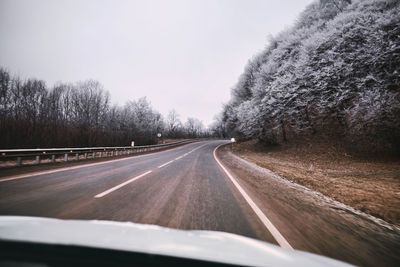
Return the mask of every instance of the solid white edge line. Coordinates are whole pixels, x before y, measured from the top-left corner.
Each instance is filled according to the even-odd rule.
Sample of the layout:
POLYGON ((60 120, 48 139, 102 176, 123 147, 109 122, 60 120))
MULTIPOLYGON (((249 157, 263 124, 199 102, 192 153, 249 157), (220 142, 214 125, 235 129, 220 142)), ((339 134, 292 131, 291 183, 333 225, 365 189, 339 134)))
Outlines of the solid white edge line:
POLYGON ((293 248, 272 223, 255 203, 240 185, 236 180, 223 165, 218 159, 216 155, 216 150, 221 146, 225 144, 221 144, 215 148, 213 154, 216 161, 232 182, 253 210, 264 225, 269 231, 281 247, 289 249, 293 249, 293 248))
POLYGON ((119 159, 112 159, 102 162, 93 163, 89 163, 81 165, 62 168, 55 169, 46 171, 42 171, 31 173, 12 176, 5 178, 0 178, 0 183, 8 181, 21 179, 30 177, 35 176, 48 174, 65 171, 88 167, 100 165, 107 164, 115 162, 127 160, 137 158, 146 157, 160 153, 173 150, 173 149, 177 149, 185 147, 187 145, 193 144, 195 143, 190 143, 182 146, 178 146, 178 147, 167 150, 159 151, 147 154, 141 155, 135 155, 129 156, 125 158, 119 159))
POLYGON ((122 187, 136 180, 141 178, 146 175, 152 172, 151 170, 149 171, 148 171, 127 181, 120 184, 105 191, 101 193, 96 195, 95 198, 100 198, 122 187))
POLYGON ((175 160, 171 160, 171 161, 165 163, 157 167, 160 168, 161 168, 173 162, 175 160))

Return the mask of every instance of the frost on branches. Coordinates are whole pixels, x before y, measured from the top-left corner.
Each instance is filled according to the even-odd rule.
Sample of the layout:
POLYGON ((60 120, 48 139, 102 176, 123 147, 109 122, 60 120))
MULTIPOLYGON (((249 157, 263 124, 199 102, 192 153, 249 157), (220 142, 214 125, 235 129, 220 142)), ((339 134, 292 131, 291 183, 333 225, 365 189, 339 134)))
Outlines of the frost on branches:
POLYGON ((360 149, 400 152, 400 1, 392 0, 320 0, 309 5, 292 28, 271 39, 266 49, 251 59, 233 89, 230 102, 225 105, 221 116, 220 127, 229 133, 242 138, 255 138, 268 143, 280 143, 289 139, 320 134, 342 138, 360 149))

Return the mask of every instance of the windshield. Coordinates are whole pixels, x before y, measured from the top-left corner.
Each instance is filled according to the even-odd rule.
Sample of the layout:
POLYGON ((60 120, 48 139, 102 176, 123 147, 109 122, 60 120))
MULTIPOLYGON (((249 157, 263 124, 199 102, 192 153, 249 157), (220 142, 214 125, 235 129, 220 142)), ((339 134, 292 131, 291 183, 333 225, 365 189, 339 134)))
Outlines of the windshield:
POLYGON ((59 263, 84 265, 82 255, 106 255, 94 263, 113 264, 114 253, 120 259, 134 255, 153 255, 159 264, 181 258, 195 261, 184 264, 219 264, 288 266, 296 262, 306 265, 352 264, 363 266, 397 266, 400 262, 400 142, 400 83, 398 69, 400 62, 400 2, 393 0, 334 0, 234 1, 214 0, 55 1, 1 0, 0 5, 0 209, 0 242, 7 250, 0 255, 12 263, 18 259, 14 251, 23 251, 24 261, 34 263, 54 248, 57 261, 45 260, 50 265, 59 263), (36 244, 39 250, 33 252, 30 242, 36 244), (76 255, 76 247, 83 249, 76 255))

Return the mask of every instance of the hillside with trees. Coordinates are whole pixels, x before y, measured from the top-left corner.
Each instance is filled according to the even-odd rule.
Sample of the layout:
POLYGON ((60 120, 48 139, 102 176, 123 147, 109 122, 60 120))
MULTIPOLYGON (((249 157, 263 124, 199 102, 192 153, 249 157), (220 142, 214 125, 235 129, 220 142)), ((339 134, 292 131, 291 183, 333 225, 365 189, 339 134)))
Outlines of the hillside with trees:
POLYGON ((355 151, 377 153, 400 153, 400 0, 318 0, 309 5, 302 13, 293 26, 270 39, 266 48, 251 59, 231 92, 231 100, 225 105, 217 123, 214 128, 220 135, 235 136, 241 139, 255 139, 265 144, 280 144, 292 141, 308 139, 318 136, 343 141, 355 151))
POLYGON ((133 139, 137 145, 152 144, 157 143, 157 133, 162 133, 163 137, 170 138, 195 138, 209 135, 202 122, 194 118, 189 118, 184 124, 180 121, 178 112, 171 110, 166 119, 157 111, 153 109, 150 103, 145 97, 132 101, 127 101, 124 106, 112 105, 109 94, 98 81, 90 80, 74 83, 59 83, 51 88, 47 87, 44 81, 33 79, 22 80, 18 77, 13 77, 5 68, 0 68, 0 148, 72 147, 101 146, 128 146, 133 139))

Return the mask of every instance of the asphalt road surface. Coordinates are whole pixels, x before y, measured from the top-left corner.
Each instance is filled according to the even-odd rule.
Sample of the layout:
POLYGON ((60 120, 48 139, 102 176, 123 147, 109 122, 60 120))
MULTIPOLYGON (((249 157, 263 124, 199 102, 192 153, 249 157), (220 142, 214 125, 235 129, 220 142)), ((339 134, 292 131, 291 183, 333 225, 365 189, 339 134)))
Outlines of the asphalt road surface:
POLYGON ((219 157, 226 169, 233 174, 239 185, 235 184, 214 158, 213 152, 218 145, 226 143, 226 141, 203 141, 160 152, 104 162, 86 164, 45 174, 33 173, 16 179, 0 178, 0 215, 17 215, 51 217, 66 219, 99 219, 152 224, 181 229, 215 230, 234 233, 262 240, 283 246, 286 241, 294 248, 309 251, 365 266, 398 266, 400 259, 400 237, 398 229, 390 229, 362 215, 354 214, 324 198, 297 187, 261 171, 258 172, 225 151, 219 157), (248 193, 247 198, 239 191, 243 189, 248 193))
POLYGON ((122 221, 130 221, 139 223, 154 224, 173 228, 211 230, 230 232, 267 241, 276 244, 275 240, 258 219, 240 194, 221 170, 214 158, 213 151, 218 145, 227 141, 196 142, 166 151, 96 164, 83 165, 73 169, 0 182, 0 215, 18 215, 51 217, 67 219, 96 219, 122 221))

